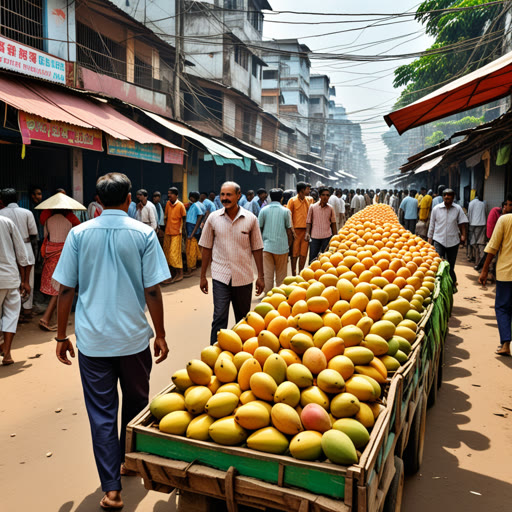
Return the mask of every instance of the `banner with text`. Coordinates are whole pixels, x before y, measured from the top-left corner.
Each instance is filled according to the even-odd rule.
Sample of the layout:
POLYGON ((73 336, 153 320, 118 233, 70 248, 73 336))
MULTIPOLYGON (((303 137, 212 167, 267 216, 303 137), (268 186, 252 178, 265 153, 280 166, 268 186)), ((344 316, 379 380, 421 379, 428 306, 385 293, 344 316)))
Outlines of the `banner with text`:
POLYGON ((63 60, 40 51, 36 49, 22 44, 10 39, 0 36, 0 68, 15 71, 30 76, 35 77, 66 85, 66 62, 63 60))
POLYGON ((183 165, 184 157, 184 152, 181 150, 165 147, 164 148, 164 163, 180 165, 183 165))
POLYGON ((122 140, 107 136, 107 153, 111 155, 120 156, 144 160, 157 163, 161 163, 162 159, 162 147, 157 144, 142 144, 132 140, 122 140))
POLYGON ((53 143, 97 151, 103 151, 102 140, 102 131, 92 128, 85 128, 58 121, 51 121, 35 115, 20 111, 19 110, 18 115, 19 126, 22 137, 23 144, 30 144, 31 140, 53 143))

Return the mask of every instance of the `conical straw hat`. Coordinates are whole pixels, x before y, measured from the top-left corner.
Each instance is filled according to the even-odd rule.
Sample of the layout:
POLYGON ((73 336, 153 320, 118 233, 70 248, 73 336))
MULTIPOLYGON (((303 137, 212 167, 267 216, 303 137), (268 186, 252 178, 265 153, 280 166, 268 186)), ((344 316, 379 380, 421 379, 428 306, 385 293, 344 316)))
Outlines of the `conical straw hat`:
POLYGON ((77 210, 87 210, 82 204, 70 197, 64 194, 59 192, 52 196, 34 208, 39 210, 50 209, 54 209, 77 210))

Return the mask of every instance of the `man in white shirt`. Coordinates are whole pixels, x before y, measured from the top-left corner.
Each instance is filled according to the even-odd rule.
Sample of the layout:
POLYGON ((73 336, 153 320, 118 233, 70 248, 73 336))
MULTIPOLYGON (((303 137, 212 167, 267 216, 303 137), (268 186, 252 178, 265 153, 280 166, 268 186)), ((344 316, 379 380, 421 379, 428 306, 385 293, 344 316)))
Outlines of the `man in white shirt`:
POLYGON ((334 188, 330 187, 329 190, 331 194, 328 201, 328 204, 330 204, 334 210, 336 218, 337 230, 339 230, 341 226, 340 225, 339 216, 341 212, 341 204, 340 206, 341 201, 338 198, 334 192, 334 188))
POLYGON ((475 261, 477 265, 482 258, 484 253, 484 249, 486 242, 486 225, 487 221, 486 210, 486 203, 479 199, 479 195, 478 192, 474 199, 469 204, 468 209, 469 231, 467 255, 469 261, 475 261))
POLYGON ((397 192, 399 191, 395 190, 394 191, 390 191, 391 193, 390 197, 389 204, 394 211, 398 218, 399 208, 399 204, 400 204, 397 192))
POLYGON ((468 220, 459 204, 454 203, 455 193, 452 189, 445 189, 443 193, 443 202, 434 207, 431 214, 431 219, 428 234, 428 242, 432 244, 432 240, 436 250, 441 257, 447 260, 450 265, 450 275, 453 281, 454 286, 457 285, 456 275, 454 270, 459 244, 464 245, 466 238, 466 226, 468 220))
POLYGON ((34 278, 34 271, 35 257, 32 244, 38 237, 38 232, 37 227, 33 213, 29 210, 19 207, 17 203, 17 194, 15 189, 11 188, 7 188, 2 191, 2 200, 5 207, 0 211, 0 215, 7 217, 13 221, 17 228, 23 240, 27 254, 28 262, 31 267, 29 278, 30 292, 28 299, 23 304, 23 313, 26 318, 32 318, 34 278))
POLYGON ((2 215, 0 219, 0 329, 3 333, 4 341, 1 350, 3 354, 2 365, 10 365, 14 363, 10 353, 18 322, 21 305, 20 285, 23 296, 30 293, 29 276, 32 265, 29 264, 24 242, 15 224, 8 218, 2 215))
POLYGON ((352 215, 360 211, 365 208, 366 204, 364 197, 361 193, 360 189, 356 189, 356 193, 353 198, 351 203, 351 207, 352 215))
POLYGON ((150 226, 154 230, 156 231, 158 226, 157 221, 157 214, 155 205, 153 203, 148 201, 148 193, 146 189, 141 189, 137 191, 136 196, 139 202, 137 205, 136 219, 150 226))
POLYGON ((338 224, 338 230, 340 230, 343 226, 345 222, 345 201, 343 197, 342 199, 342 193, 340 189, 337 189, 335 193, 336 196, 338 200, 339 205, 338 224))

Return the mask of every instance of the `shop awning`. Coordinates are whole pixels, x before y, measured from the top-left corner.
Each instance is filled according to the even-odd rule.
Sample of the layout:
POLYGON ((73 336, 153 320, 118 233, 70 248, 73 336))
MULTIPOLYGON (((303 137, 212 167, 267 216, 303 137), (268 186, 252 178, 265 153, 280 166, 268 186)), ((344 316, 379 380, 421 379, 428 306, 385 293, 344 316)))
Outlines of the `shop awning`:
POLYGON ((242 157, 236 154, 224 145, 218 143, 213 140, 194 131, 179 123, 172 121, 153 113, 144 110, 143 112, 149 117, 166 128, 188 139, 200 143, 210 154, 220 156, 226 159, 237 160, 242 160, 242 157))
POLYGON ((273 168, 272 166, 257 160, 256 159, 255 164, 257 169, 259 173, 273 173, 273 168))
POLYGON ((344 171, 340 170, 339 169, 338 174, 341 173, 342 176, 347 177, 351 179, 357 179, 357 177, 350 174, 344 171))
MULTIPOLYGON (((302 165, 307 168, 311 172, 315 174, 324 178, 329 179, 324 173, 330 174, 332 171, 329 169, 321 166, 317 164, 306 161, 287 155, 280 151, 276 152, 302 165), (317 170, 313 170, 313 168, 317 170)), ((309 154, 318 157, 312 153, 309 154)))
POLYGON ((414 174, 418 174, 432 170, 432 169, 442 161, 444 155, 440 155, 424 162, 421 166, 414 170, 414 174))
POLYGON ((237 139, 240 143, 258 152, 262 153, 271 158, 279 161, 289 166, 294 168, 298 171, 304 171, 309 172, 309 170, 296 162, 288 158, 256 146, 254 146, 239 139, 237 139))
POLYGON ((496 100, 510 95, 512 86, 512 51, 500 58, 473 72, 452 82, 432 93, 403 108, 384 116, 386 123, 390 126, 394 125, 400 135, 410 129, 496 100))
POLYGON ((58 121, 86 128, 96 128, 117 139, 124 140, 132 140, 142 144, 157 144, 177 150, 183 151, 183 149, 171 143, 125 116, 106 103, 92 100, 86 95, 80 96, 55 87, 51 88, 45 85, 21 79, 14 79, 4 76, 0 76, 0 99, 6 103, 19 110, 53 121, 58 121))
POLYGON ((225 146, 236 154, 240 155, 245 158, 252 159, 250 160, 255 160, 258 158, 253 155, 242 150, 241 149, 226 142, 217 138, 213 139, 220 144, 224 145, 225 146))

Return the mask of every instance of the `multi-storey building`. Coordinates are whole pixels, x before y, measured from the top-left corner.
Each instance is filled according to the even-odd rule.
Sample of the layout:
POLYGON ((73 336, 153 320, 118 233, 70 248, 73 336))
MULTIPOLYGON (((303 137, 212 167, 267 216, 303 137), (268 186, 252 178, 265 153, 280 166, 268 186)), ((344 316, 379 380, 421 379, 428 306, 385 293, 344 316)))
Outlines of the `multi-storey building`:
POLYGON ((309 109, 309 115, 311 139, 311 153, 315 155, 324 163, 326 153, 325 149, 327 130, 327 121, 329 112, 329 101, 330 95, 335 95, 335 89, 330 87, 330 78, 326 75, 311 75, 310 82, 309 109))
POLYGON ((295 134, 286 136, 280 132, 279 150, 305 160, 309 159, 310 147, 309 106, 310 84, 310 70, 311 64, 308 56, 310 49, 305 45, 300 44, 297 39, 282 39, 263 43, 266 48, 263 52, 263 57, 268 66, 263 71, 262 100, 265 108, 277 113, 280 119, 295 129, 295 134))

